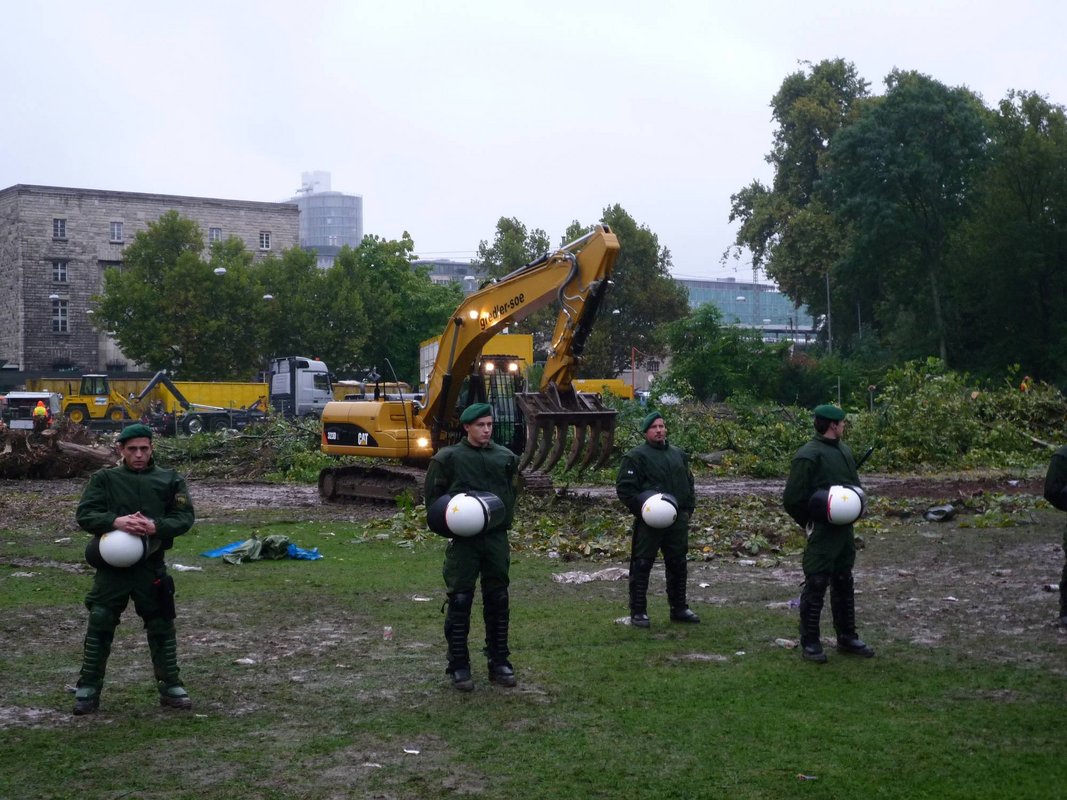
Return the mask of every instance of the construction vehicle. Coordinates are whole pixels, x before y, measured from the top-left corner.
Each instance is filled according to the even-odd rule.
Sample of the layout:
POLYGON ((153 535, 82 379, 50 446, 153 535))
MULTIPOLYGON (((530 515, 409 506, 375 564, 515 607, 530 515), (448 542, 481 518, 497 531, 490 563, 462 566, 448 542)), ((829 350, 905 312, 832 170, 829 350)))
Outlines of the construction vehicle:
POLYGON ((620 247, 609 227, 600 224, 593 232, 504 276, 463 299, 438 341, 438 349, 422 401, 403 398, 331 402, 323 412, 322 451, 335 456, 370 456, 400 461, 400 465, 348 465, 322 469, 319 478, 320 497, 329 502, 365 499, 395 501, 403 492, 421 499, 424 468, 435 452, 463 437, 458 415, 472 402, 488 402, 494 407, 494 439, 521 454, 519 468, 528 484, 544 484, 548 473, 561 459, 569 438, 571 445, 565 469, 603 463, 612 452, 616 412, 603 406, 598 395, 576 392, 571 384, 598 310, 610 285, 609 279, 620 247), (538 392, 526 392, 523 372, 509 367, 507 357, 486 355, 482 350, 494 335, 556 300, 559 310, 538 392))
POLYGON ((144 386, 137 380, 98 374, 82 375, 76 392, 71 379, 43 378, 30 381, 31 388, 62 393, 62 412, 73 422, 84 425, 116 426, 125 420, 145 418, 161 432, 172 433, 179 431, 191 434, 203 431, 246 426, 250 422, 266 416, 269 405, 275 412, 287 417, 317 418, 332 397, 331 378, 327 367, 322 361, 312 358, 290 356, 270 360, 265 382, 209 381, 173 381, 163 373, 158 373, 144 386))
POLYGON ((630 400, 634 399, 634 390, 632 384, 617 378, 608 379, 588 378, 586 379, 576 379, 572 382, 576 390, 586 392, 593 392, 601 394, 611 393, 617 397, 630 400))
POLYGON ((62 395, 62 414, 75 423, 88 426, 95 421, 116 423, 140 416, 139 411, 128 396, 115 387, 107 374, 88 374, 81 375, 75 390, 73 381, 69 379, 50 378, 34 379, 27 382, 27 389, 54 392, 62 395))
POLYGON ((60 415, 61 400, 59 395, 53 392, 23 391, 11 391, 2 400, 0 418, 13 430, 34 430, 34 410, 38 402, 43 402, 47 410, 47 419, 54 420, 60 415))

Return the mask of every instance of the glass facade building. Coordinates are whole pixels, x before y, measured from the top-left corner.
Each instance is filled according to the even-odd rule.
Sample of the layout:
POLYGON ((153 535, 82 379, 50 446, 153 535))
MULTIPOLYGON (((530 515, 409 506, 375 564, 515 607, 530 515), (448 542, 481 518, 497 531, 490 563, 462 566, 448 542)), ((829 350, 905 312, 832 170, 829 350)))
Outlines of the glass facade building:
POLYGON ((320 172, 302 173, 302 187, 299 194, 290 201, 299 207, 299 235, 300 245, 303 249, 316 251, 320 268, 329 267, 343 246, 358 247, 363 237, 363 205, 361 196, 330 191, 330 173, 320 172))
POLYGON ((813 341, 821 319, 814 319, 806 307, 797 307, 773 285, 738 281, 731 278, 716 280, 677 279, 688 291, 690 308, 694 309, 708 303, 714 304, 721 311, 723 324, 762 329, 765 340, 791 339, 800 342, 813 341))

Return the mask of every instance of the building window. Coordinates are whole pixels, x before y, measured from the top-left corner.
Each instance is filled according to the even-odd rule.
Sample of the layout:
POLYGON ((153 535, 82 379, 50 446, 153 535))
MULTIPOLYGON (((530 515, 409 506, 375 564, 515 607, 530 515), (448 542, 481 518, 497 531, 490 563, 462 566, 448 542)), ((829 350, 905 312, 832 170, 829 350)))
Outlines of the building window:
POLYGON ((209 243, 222 242, 222 232, 221 228, 217 227, 209 227, 209 243))
POLYGON ((65 333, 69 332, 68 323, 68 301, 64 300, 52 300, 52 333, 65 333))
POLYGON ((66 239, 66 218, 53 218, 53 239, 66 239))
POLYGON ((123 223, 120 221, 114 221, 110 223, 110 242, 123 242, 123 223))
POLYGON ((270 231, 261 231, 259 235, 259 246, 260 250, 271 250, 271 235, 270 231))
POLYGON ((58 283, 67 283, 68 279, 68 260, 52 260, 52 281, 58 283))

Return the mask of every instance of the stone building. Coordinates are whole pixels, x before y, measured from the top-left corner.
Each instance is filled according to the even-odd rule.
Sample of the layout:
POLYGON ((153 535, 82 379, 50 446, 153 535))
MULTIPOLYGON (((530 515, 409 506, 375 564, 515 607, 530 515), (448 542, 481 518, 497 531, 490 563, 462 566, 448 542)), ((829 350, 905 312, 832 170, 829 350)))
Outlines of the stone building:
POLYGON ((122 264, 124 247, 166 212, 173 210, 199 224, 208 248, 211 242, 238 237, 256 259, 298 246, 299 209, 290 203, 257 202, 18 184, 0 191, 0 371, 17 370, 28 373, 120 371, 138 366, 129 363, 106 332, 99 332, 91 326, 91 297, 102 290, 104 269, 122 264))

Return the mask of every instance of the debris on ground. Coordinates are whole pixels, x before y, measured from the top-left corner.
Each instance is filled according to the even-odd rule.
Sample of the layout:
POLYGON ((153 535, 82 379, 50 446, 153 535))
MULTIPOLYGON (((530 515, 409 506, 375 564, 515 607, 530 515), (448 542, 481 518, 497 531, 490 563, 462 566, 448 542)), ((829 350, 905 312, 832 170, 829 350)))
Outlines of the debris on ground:
POLYGON ((574 571, 552 574, 553 580, 558 583, 579 584, 600 580, 613 581, 629 578, 629 572, 627 568, 611 567, 592 572, 574 571))
POLYGON ((98 440, 93 433, 81 426, 65 423, 38 433, 28 430, 4 428, 0 429, 0 479, 50 479, 80 477, 117 463, 117 456, 113 447, 98 440))

